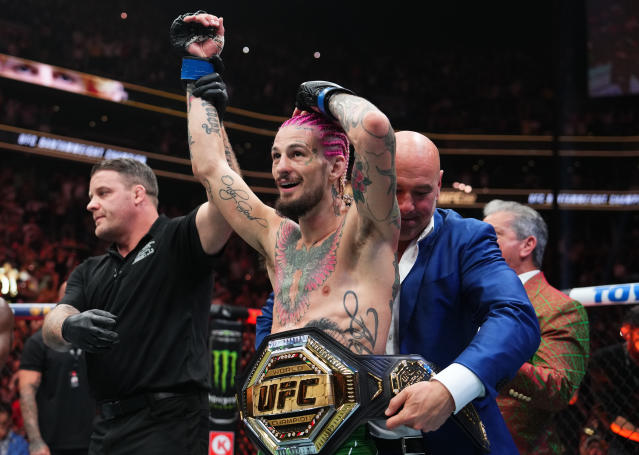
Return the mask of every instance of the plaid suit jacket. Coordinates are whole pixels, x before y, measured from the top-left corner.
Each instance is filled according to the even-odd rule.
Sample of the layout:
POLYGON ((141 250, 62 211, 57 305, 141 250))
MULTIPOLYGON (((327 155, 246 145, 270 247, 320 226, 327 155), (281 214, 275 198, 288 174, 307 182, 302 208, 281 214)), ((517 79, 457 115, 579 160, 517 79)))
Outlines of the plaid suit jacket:
POLYGON ((537 313, 541 334, 541 343, 533 358, 522 366, 513 380, 500 390, 497 400, 501 412, 521 454, 562 454, 563 449, 554 428, 553 415, 565 407, 578 388, 586 370, 589 353, 589 325, 586 312, 581 304, 549 285, 541 271, 524 283, 527 294, 537 313))

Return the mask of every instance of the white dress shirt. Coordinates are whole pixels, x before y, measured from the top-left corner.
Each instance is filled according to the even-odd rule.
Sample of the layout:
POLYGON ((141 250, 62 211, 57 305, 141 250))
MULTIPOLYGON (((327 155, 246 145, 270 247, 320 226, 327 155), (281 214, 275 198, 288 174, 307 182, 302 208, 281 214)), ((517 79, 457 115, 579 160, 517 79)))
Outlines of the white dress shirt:
MULTIPOLYGON (((455 414, 475 398, 485 395, 485 387, 478 377, 470 370, 461 364, 453 363, 433 377, 445 386, 451 394, 455 403, 455 414)), ((400 282, 402 282, 415 264, 419 251, 419 242, 434 230, 434 216, 430 222, 418 238, 412 241, 403 253, 399 263, 400 282)), ((399 354, 399 343, 398 332, 400 304, 400 290, 397 294, 393 305, 391 322, 386 349, 386 354, 399 354)))

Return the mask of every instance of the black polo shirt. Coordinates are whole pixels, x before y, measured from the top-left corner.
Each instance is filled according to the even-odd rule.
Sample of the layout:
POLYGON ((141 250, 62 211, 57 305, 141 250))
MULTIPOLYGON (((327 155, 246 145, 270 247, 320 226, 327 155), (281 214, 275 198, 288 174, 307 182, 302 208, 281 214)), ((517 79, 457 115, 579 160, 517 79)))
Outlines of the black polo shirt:
POLYGON ((90 309, 102 309, 119 316, 114 330, 119 333, 120 341, 109 351, 97 354, 87 353, 87 362, 89 383, 97 401, 120 399, 143 392, 187 390, 197 388, 209 388, 208 319, 213 288, 213 267, 219 260, 220 255, 210 256, 203 251, 196 227, 194 210, 188 215, 171 219, 161 215, 135 248, 124 259, 113 245, 105 255, 89 258, 77 267, 69 277, 65 295, 61 302, 83 311, 90 309))
POLYGON ((20 369, 41 372, 41 379, 36 396, 39 427, 42 437, 51 450, 87 449, 92 431, 92 423, 96 413, 96 404, 89 394, 85 358, 85 353, 79 349, 70 349, 64 353, 48 348, 44 343, 40 329, 25 341, 20 363, 20 369))

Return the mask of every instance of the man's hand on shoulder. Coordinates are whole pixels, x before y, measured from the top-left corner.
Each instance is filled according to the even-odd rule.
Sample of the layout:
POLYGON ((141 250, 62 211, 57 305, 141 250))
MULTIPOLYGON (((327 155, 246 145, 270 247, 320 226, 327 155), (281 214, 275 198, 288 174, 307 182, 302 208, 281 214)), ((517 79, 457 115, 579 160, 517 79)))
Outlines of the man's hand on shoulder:
POLYGON ((442 383, 436 380, 419 382, 408 387, 403 390, 391 400, 385 413, 388 417, 386 424, 388 428, 392 429, 400 425, 404 425, 425 432, 437 430, 455 410, 455 404, 451 394, 442 383))

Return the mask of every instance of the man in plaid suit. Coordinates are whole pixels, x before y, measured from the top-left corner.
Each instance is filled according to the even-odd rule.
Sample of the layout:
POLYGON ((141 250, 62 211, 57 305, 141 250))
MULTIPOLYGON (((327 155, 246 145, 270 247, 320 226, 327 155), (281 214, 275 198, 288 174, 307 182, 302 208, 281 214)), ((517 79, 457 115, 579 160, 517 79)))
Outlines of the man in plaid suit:
POLYGON ((499 245, 505 260, 521 279, 537 314, 541 333, 541 342, 537 351, 530 360, 522 365, 514 379, 501 389, 497 401, 508 427, 521 454, 562 454, 564 450, 554 427, 553 415, 566 407, 578 388, 585 374, 589 352, 589 326, 586 312, 581 304, 550 285, 540 269, 548 236, 546 224, 538 212, 527 206, 514 202, 493 200, 484 207, 484 220, 495 228, 499 245))

